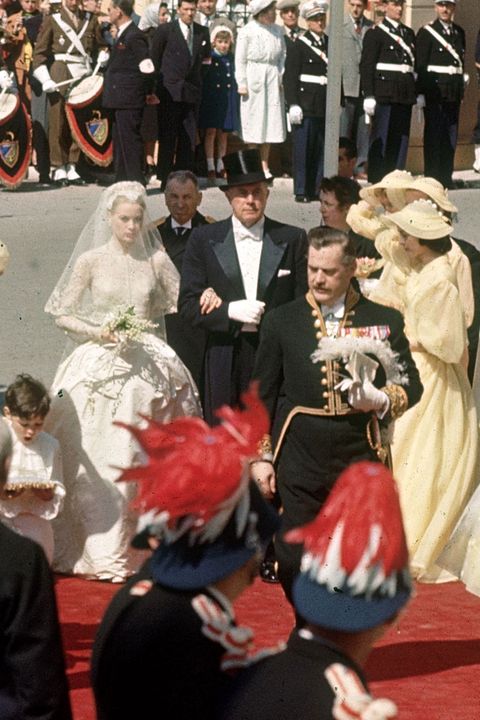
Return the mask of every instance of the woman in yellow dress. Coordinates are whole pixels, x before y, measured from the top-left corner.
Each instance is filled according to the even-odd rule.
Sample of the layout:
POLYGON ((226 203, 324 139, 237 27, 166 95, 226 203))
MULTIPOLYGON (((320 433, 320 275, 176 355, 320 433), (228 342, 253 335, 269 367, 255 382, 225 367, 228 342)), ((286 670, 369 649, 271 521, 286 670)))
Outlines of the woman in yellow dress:
POLYGON ((392 448, 393 469, 398 483, 413 576, 423 582, 443 582, 456 578, 435 564, 474 489, 476 480, 478 433, 477 417, 472 393, 466 373, 466 323, 464 310, 456 279, 462 276, 451 257, 450 224, 431 201, 419 200, 388 216, 383 221, 387 228, 376 237, 376 246, 385 258, 395 265, 394 277, 405 319, 406 332, 424 389, 420 402, 404 414, 395 424, 392 448))

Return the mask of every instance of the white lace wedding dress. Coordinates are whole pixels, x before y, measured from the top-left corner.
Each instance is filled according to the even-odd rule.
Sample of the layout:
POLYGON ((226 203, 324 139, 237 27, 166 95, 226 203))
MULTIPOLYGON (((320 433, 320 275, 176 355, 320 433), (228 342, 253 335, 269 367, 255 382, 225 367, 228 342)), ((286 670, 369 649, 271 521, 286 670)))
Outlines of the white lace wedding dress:
POLYGON ((114 424, 119 421, 131 424, 140 424, 142 414, 166 423, 176 417, 201 414, 197 391, 189 372, 165 341, 153 333, 142 333, 141 340, 109 344, 101 341, 99 321, 118 309, 133 306, 137 317, 153 320, 175 310, 172 294, 162 283, 162 265, 166 274, 167 254, 160 249, 147 259, 141 252, 124 253, 114 238, 104 245, 80 255, 62 297, 62 307, 70 309, 56 323, 81 342, 58 368, 52 387, 53 403, 48 419, 48 431, 60 440, 67 493, 64 512, 54 521, 55 541, 54 569, 59 572, 79 574, 91 578, 120 582, 136 570, 143 558, 143 554, 129 548, 136 524, 136 515, 129 506, 137 490, 134 483, 116 482, 122 468, 130 466, 139 458, 139 446, 127 430, 114 424), (85 307, 85 294, 89 295, 90 317, 75 308, 85 307))

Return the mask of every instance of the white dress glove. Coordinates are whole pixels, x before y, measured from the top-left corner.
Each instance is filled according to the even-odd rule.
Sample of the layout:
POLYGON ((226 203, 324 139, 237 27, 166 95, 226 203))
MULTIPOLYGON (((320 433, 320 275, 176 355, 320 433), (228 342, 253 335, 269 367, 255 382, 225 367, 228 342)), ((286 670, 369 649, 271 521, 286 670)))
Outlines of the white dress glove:
POLYGON ((13 81, 8 71, 4 70, 0 70, 0 89, 5 90, 7 90, 13 86, 13 81))
POLYGON ((51 93, 56 91, 57 89, 56 84, 51 78, 43 83, 42 84, 42 90, 47 93, 51 93))
POLYGON ((259 324, 262 315, 263 315, 265 307, 265 303, 261 301, 244 299, 242 300, 230 302, 228 306, 228 315, 230 319, 243 323, 255 324, 259 324))
POLYGON ((50 75, 49 71, 46 65, 40 65, 33 73, 34 77, 42 84, 43 91, 48 93, 52 92, 56 90, 56 86, 50 75))
POLYGON ((110 54, 108 50, 103 49, 99 51, 97 59, 98 64, 101 68, 105 67, 109 60, 110 56, 110 54))
POLYGON ((425 95, 423 94, 419 94, 416 99, 416 108, 419 110, 425 108, 426 104, 425 95))
POLYGON ((363 104, 363 109, 364 113, 370 117, 374 115, 376 107, 376 102, 375 98, 371 97, 368 97, 364 99, 363 104))
POLYGON ((363 384, 353 383, 348 391, 348 402, 352 408, 365 412, 376 412, 380 417, 384 417, 389 407, 389 398, 383 391, 379 390, 369 381, 365 381, 363 384))
POLYGON ((301 107, 297 105, 293 105, 289 107, 288 115, 291 125, 300 125, 303 120, 303 111, 301 107))

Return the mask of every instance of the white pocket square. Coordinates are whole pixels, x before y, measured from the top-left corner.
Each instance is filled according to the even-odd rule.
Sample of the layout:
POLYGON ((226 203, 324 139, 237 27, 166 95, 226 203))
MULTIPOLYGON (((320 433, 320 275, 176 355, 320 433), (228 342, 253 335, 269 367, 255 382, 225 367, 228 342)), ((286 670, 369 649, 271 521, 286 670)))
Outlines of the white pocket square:
POLYGON ((279 269, 277 276, 278 278, 287 276, 291 274, 291 270, 289 269, 279 269))

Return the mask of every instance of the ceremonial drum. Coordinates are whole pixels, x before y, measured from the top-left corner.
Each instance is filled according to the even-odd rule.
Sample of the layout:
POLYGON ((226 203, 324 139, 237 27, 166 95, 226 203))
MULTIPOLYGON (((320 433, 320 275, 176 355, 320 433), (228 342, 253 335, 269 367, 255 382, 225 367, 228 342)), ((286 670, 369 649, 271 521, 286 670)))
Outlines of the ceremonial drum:
POLYGON ((112 131, 112 112, 102 107, 103 79, 102 75, 91 75, 80 79, 73 84, 67 94, 65 108, 72 135, 82 151, 94 164, 105 167, 111 163, 113 156, 112 131))
POLYGON ((31 120, 18 94, 4 91, 0 95, 0 183, 9 189, 15 189, 22 183, 27 174, 30 161, 32 148, 31 135, 31 120))

